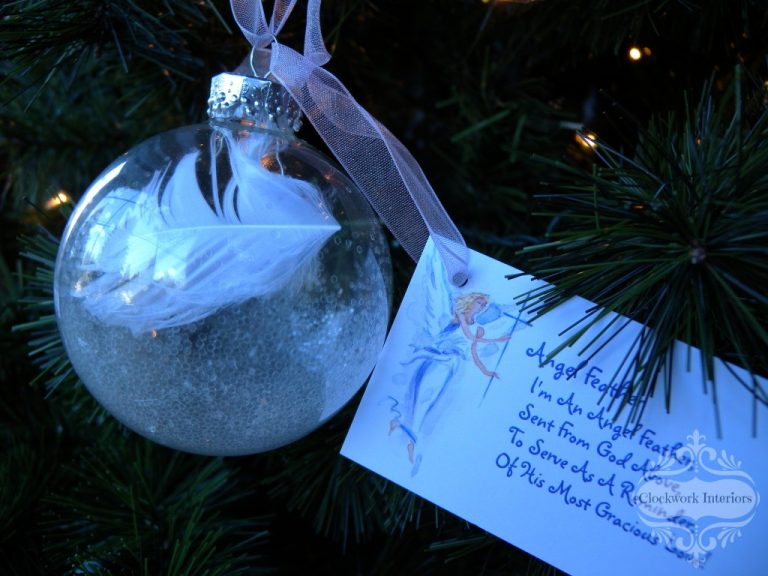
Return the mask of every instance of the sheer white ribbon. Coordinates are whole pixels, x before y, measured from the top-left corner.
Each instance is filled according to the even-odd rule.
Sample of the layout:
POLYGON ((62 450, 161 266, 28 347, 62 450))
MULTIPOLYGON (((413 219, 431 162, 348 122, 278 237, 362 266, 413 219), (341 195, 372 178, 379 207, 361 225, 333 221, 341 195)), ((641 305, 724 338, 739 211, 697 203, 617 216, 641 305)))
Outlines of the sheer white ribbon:
POLYGON ((277 42, 276 38, 295 5, 297 0, 275 0, 271 18, 267 21, 262 0, 230 0, 234 17, 246 37, 256 50, 271 46, 269 73, 287 89, 337 159, 364 194, 395 237, 414 260, 418 260, 429 236, 433 239, 452 282, 461 287, 468 279, 468 264, 469 252, 461 235, 441 204, 419 165, 401 142, 357 103, 341 82, 321 66, 331 59, 325 47, 320 27, 320 0, 308 0, 304 50, 303 54, 277 42))

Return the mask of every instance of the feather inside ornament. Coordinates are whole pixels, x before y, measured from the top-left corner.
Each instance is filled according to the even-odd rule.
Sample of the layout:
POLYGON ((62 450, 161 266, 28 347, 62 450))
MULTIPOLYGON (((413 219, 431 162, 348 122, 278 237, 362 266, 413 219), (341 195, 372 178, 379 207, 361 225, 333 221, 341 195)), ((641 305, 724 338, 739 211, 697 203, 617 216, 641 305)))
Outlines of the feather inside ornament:
POLYGON ((156 170, 146 186, 139 189, 119 187, 102 200, 96 215, 99 225, 93 228, 85 246, 86 259, 80 267, 90 275, 90 282, 76 284, 73 296, 83 299, 84 307, 104 324, 128 327, 134 335, 179 326, 202 320, 221 308, 276 291, 284 287, 340 227, 327 208, 318 189, 310 183, 282 174, 278 152, 270 135, 260 134, 237 140, 228 132, 213 132, 210 159, 197 150, 184 155, 175 166, 156 170), (224 146, 228 160, 222 167, 218 152, 224 146), (208 171, 199 169, 209 160, 208 171))

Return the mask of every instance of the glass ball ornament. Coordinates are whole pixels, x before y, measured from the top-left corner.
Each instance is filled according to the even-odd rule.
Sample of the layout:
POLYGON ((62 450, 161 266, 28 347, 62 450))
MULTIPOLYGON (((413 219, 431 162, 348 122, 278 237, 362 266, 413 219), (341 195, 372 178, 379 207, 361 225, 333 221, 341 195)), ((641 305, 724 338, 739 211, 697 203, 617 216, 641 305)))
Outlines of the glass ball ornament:
POLYGON ((127 427, 156 442, 179 450, 208 455, 239 455, 267 451, 303 437, 330 418, 358 391, 372 370, 385 338, 391 305, 391 265, 386 239, 366 199, 350 180, 313 147, 295 137, 301 113, 282 86, 263 79, 224 74, 213 79, 208 123, 183 127, 151 137, 116 160, 89 187, 71 215, 59 249, 54 280, 54 299, 59 330, 75 371, 97 401, 127 427))

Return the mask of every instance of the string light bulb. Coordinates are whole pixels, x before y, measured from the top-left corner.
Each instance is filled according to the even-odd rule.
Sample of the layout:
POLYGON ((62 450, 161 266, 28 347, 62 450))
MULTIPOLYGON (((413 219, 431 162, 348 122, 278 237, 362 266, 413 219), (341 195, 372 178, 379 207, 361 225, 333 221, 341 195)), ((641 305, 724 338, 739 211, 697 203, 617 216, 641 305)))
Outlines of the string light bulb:
POLYGON ((589 131, 585 132, 577 132, 575 135, 575 139, 579 146, 586 150, 590 150, 596 148, 598 145, 597 140, 597 136, 594 132, 589 131))
POLYGON ((628 49, 627 54, 629 60, 635 62, 640 61, 644 57, 649 57, 652 53, 649 47, 641 47, 633 45, 628 49))
POLYGON ((71 199, 68 194, 64 191, 60 190, 52 197, 46 202, 45 207, 48 209, 54 209, 64 204, 69 203, 71 199))

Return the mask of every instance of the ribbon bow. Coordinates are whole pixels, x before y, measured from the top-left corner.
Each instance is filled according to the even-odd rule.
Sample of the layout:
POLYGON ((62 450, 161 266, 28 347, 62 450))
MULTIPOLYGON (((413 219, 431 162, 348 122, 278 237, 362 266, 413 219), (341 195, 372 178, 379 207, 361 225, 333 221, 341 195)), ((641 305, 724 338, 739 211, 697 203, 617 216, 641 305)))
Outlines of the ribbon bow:
POLYGON ((320 0, 308 0, 304 50, 302 54, 278 42, 276 38, 296 4, 296 0, 275 0, 271 18, 267 21, 262 0, 230 0, 234 17, 246 37, 256 50, 271 47, 269 73, 287 89, 326 144, 396 238, 414 260, 418 260, 429 236, 433 239, 453 285, 462 286, 468 281, 468 251, 463 238, 441 204, 419 165, 403 144, 356 102, 341 82, 321 66, 331 59, 325 47, 320 27, 320 0))

